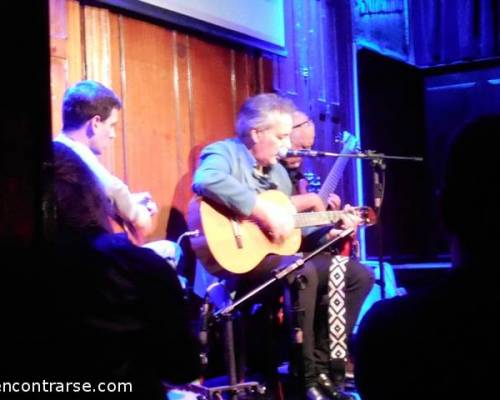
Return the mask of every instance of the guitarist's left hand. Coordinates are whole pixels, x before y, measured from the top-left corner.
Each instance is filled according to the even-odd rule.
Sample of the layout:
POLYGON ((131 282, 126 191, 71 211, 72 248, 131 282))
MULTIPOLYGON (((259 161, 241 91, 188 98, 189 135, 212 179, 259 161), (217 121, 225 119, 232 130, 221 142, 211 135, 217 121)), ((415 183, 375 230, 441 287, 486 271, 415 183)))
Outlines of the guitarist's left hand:
POLYGON ((338 195, 334 193, 330 193, 328 196, 327 200, 327 204, 328 208, 334 211, 337 210, 339 210, 341 205, 341 199, 338 195))
POLYGON ((298 213, 299 212, 313 211, 312 212, 326 211, 326 208, 321 198, 315 193, 305 193, 303 194, 291 195, 291 201, 298 213))
POLYGON ((145 207, 151 216, 157 213, 158 212, 158 208, 156 203, 152 200, 152 195, 148 192, 141 192, 137 193, 132 193, 131 195, 134 201, 138 204, 145 207))
POLYGON ((338 227, 331 229, 328 233, 326 238, 330 240, 337 236, 344 230, 350 228, 355 229, 351 235, 352 239, 356 237, 357 228, 361 222, 361 218, 355 213, 354 209, 350 204, 346 204, 342 210, 349 211, 341 216, 341 221, 338 227))

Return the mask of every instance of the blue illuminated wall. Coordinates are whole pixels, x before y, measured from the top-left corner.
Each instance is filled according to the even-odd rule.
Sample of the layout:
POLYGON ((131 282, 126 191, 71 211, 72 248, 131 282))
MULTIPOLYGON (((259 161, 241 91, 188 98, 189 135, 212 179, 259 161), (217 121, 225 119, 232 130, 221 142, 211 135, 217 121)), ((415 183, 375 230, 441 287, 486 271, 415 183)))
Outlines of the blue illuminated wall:
POLYGON ((408 7, 406 0, 381 1, 379 0, 366 0, 362 1, 354 1, 353 23, 354 27, 354 34, 358 45, 371 48, 377 51, 381 51, 399 58, 406 60, 410 58, 408 7))
POLYGON ((496 57, 500 56, 500 2, 488 0, 462 1, 451 0, 434 0, 430 1, 416 0, 358 0, 353 2, 354 7, 353 16, 355 39, 359 45, 396 58, 413 65, 423 67, 496 57))
MULTIPOLYGON (((449 257, 446 235, 439 222, 440 216, 435 202, 449 139, 458 126, 481 113, 500 112, 500 93, 498 89, 500 80, 500 2, 487 0, 465 1, 436 0, 432 1, 416 0, 353 0, 353 30, 357 51, 357 105, 355 116, 362 147, 378 150, 387 154, 424 156, 426 162, 418 168, 411 164, 389 162, 387 172, 387 189, 382 212, 384 256, 392 262, 420 262, 439 261, 449 257)), ((372 175, 366 163, 358 163, 358 196, 369 204, 372 197, 372 175)), ((375 258, 378 252, 375 231, 366 229, 366 253, 369 258, 375 258)))
MULTIPOLYGON (((417 68, 369 50, 358 51, 360 122, 361 138, 365 148, 372 148, 387 154, 406 156, 424 156, 424 163, 387 161, 385 198, 382 210, 384 253, 390 263, 425 262, 437 262, 450 259, 446 235, 441 223, 437 197, 449 143, 454 134, 463 123, 480 115, 500 112, 500 60, 481 61, 427 68, 417 68)), ((367 230, 367 253, 369 257, 376 257, 378 252, 376 233, 372 230, 367 230)), ((363 168, 364 196, 372 199, 372 180, 370 168, 364 163, 363 168)), ((464 197, 480 204, 482 199, 474 199, 474 182, 464 182, 464 197)), ((485 144, 478 143, 478 147, 470 151, 483 151, 485 144)))

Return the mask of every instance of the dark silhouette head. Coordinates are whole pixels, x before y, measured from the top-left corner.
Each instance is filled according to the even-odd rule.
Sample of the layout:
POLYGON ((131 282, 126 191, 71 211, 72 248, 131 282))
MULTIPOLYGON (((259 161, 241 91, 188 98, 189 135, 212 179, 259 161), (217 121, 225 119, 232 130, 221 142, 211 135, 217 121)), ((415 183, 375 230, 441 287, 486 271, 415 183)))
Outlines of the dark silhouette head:
POLYGON ((477 257, 483 252, 488 251, 486 243, 493 243, 493 237, 499 229, 493 226, 496 221, 495 211, 496 207, 496 187, 499 181, 499 169, 496 163, 499 156, 491 149, 496 136, 500 133, 500 115, 481 117, 465 125, 454 138, 449 153, 444 178, 442 194, 442 212, 445 225, 460 247, 460 252, 477 257))

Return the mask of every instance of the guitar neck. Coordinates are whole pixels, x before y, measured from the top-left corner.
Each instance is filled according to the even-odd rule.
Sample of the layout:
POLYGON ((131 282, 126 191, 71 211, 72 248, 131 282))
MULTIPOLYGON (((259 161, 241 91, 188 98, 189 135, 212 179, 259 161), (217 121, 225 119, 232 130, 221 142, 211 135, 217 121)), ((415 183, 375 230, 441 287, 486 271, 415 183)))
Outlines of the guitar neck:
MULTIPOLYGON (((324 204, 327 204, 327 200, 330 193, 334 193, 349 159, 348 157, 339 157, 336 161, 326 178, 318 193, 324 204)), ((347 152, 342 152, 343 154, 347 152)))
MULTIPOLYGON (((350 158, 346 157, 338 157, 324 181, 318 193, 324 204, 327 205, 327 201, 330 194, 335 192, 335 191, 346 166, 350 158)), ((352 152, 355 148, 357 140, 353 135, 346 131, 344 131, 343 135, 343 139, 344 145, 342 149, 341 154, 347 154, 352 152)))
POLYGON ((318 226, 322 225, 333 224, 339 221, 344 211, 324 211, 322 212, 313 212, 301 213, 294 215, 295 223, 295 228, 301 228, 313 226, 318 226))

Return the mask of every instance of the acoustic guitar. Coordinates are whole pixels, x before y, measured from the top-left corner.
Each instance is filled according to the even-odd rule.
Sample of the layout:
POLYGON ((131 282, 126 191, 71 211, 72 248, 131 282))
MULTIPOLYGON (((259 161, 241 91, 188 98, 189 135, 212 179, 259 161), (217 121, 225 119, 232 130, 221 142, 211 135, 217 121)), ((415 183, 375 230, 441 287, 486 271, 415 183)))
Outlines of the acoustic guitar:
MULTIPOLYGON (((135 225, 131 222, 121 217, 115 208, 113 215, 109 219, 113 232, 118 233, 126 233, 130 241, 136 245, 141 246, 145 244, 147 236, 151 233, 151 229, 147 230, 135 225)), ((149 212, 152 217, 157 211, 157 206, 148 192, 131 193, 132 200, 138 204, 145 207, 149 212)))
MULTIPOLYGON (((280 243, 273 242, 267 233, 252 219, 236 217, 224 207, 197 197, 190 202, 187 219, 190 230, 200 229, 200 236, 191 238, 191 244, 196 255, 210 274, 221 276, 228 272, 238 274, 249 272, 259 264, 268 254, 291 255, 297 252, 301 243, 301 232, 299 228, 332 224, 338 222, 344 214, 355 214, 360 217, 363 225, 373 225, 376 221, 376 214, 370 207, 359 207, 349 211, 332 211, 299 213, 294 215, 296 229, 286 240, 280 243)), ((258 194, 266 200, 284 207, 290 207, 290 199, 280 191, 271 190, 258 194)))

